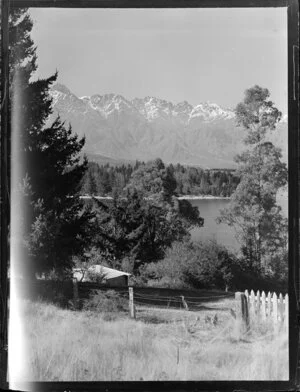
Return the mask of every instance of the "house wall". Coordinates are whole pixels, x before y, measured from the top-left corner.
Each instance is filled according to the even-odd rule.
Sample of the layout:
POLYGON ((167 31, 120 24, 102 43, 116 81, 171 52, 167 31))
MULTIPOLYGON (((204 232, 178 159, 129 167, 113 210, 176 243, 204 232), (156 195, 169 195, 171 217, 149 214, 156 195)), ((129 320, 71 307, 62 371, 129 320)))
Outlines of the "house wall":
POLYGON ((107 279, 105 284, 108 286, 116 286, 127 287, 128 285, 128 277, 127 275, 123 275, 118 277, 110 279, 107 279))

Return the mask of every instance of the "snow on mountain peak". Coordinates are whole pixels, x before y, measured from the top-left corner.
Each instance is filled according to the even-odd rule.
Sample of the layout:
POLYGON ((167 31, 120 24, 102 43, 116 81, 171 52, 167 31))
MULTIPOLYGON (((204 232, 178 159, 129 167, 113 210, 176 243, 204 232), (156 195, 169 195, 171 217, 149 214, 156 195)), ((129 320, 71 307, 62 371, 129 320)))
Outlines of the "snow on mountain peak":
POLYGON ((57 84, 53 85, 49 92, 53 100, 53 105, 57 105, 55 104, 59 101, 61 101, 66 99, 77 100, 79 99, 64 85, 59 83, 55 83, 57 84))
POLYGON ((190 118, 193 119, 193 118, 202 117, 204 121, 210 121, 218 118, 229 119, 233 118, 235 116, 234 112, 230 110, 226 110, 222 108, 218 105, 214 103, 206 102, 198 104, 194 107, 190 114, 190 118))
POLYGON ((148 96, 142 99, 140 98, 134 98, 131 102, 137 111, 150 122, 156 119, 161 117, 165 118, 171 115, 173 107, 172 103, 162 99, 150 96, 148 96))
POLYGON ((101 95, 99 94, 95 94, 91 96, 84 96, 79 99, 88 104, 93 110, 96 110, 102 114, 106 118, 111 115, 115 112, 125 111, 131 109, 132 104, 121 95, 112 93, 108 94, 101 95))
POLYGON ((183 113, 190 114, 192 112, 193 108, 193 106, 186 101, 184 101, 179 103, 174 106, 174 113, 183 113))
POLYGON ((144 98, 135 98, 130 101, 125 98, 121 95, 112 93, 100 95, 101 94, 95 94, 91 96, 83 96, 78 98, 65 86, 58 83, 52 87, 51 93, 55 105, 58 100, 62 100, 69 96, 75 98, 88 108, 96 111, 106 118, 122 112, 131 113, 139 112, 147 121, 151 122, 157 120, 166 120, 171 118, 175 118, 185 125, 197 119, 207 122, 213 121, 217 119, 230 119, 235 116, 234 111, 221 108, 219 105, 207 101, 194 106, 185 101, 180 102, 176 104, 166 100, 151 96, 147 96, 144 98))
POLYGON ((205 121, 212 121, 219 118, 226 119, 232 119, 235 115, 233 111, 223 109, 218 105, 214 103, 206 102, 193 106, 186 101, 181 102, 175 105, 168 101, 154 97, 148 96, 143 99, 136 98, 131 102, 143 116, 150 122, 158 118, 175 117, 181 119, 185 123, 189 122, 192 119, 201 118, 205 121))

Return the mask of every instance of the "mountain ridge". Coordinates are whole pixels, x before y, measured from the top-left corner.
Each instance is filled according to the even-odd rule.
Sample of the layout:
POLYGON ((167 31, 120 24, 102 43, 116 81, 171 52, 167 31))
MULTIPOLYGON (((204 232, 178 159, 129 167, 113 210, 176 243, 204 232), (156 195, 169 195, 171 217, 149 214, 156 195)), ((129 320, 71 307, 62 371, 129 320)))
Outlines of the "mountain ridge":
MULTIPOLYGON (((112 159, 116 159, 133 161, 137 159, 146 161, 160 157, 167 163, 178 163, 205 167, 210 168, 218 167, 235 168, 233 157, 244 148, 243 139, 244 131, 235 125, 235 115, 233 109, 225 109, 215 103, 203 102, 194 106, 185 101, 175 104, 166 100, 150 96, 128 100, 121 95, 112 93, 108 94, 77 97, 64 84, 55 84, 50 91, 53 101, 53 116, 59 115, 64 120, 71 123, 73 130, 80 136, 86 136, 86 144, 84 150, 87 156, 106 156, 112 159)), ((286 123, 282 122, 278 125, 280 137, 270 136, 274 143, 282 148, 286 154, 287 142, 286 123)))

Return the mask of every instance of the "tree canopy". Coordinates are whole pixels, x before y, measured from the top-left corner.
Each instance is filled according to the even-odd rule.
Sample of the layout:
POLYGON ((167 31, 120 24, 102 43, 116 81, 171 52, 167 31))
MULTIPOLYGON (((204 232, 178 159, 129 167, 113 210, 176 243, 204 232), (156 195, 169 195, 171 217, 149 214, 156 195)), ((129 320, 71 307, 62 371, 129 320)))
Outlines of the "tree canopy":
POLYGON ((281 207, 277 204, 276 197, 279 189, 287 185, 287 167, 281 160, 281 151, 270 142, 267 137, 269 131, 275 131, 276 126, 282 115, 269 99, 269 90, 256 86, 245 91, 245 99, 237 106, 236 115, 238 125, 242 125, 246 131, 245 144, 248 148, 236 157, 238 168, 237 173, 241 178, 240 182, 231 198, 229 207, 222 211, 219 221, 234 227, 239 242, 244 254, 252 265, 265 271, 272 270, 272 266, 277 254, 287 247, 287 220, 281 215, 281 207))
POLYGON ((173 174, 168 167, 166 167, 162 160, 159 157, 155 160, 149 162, 138 167, 132 174, 128 187, 132 187, 142 192, 146 197, 150 197, 155 198, 160 197, 164 200, 169 200, 174 194, 176 187, 176 181, 173 174))
POLYGON ((115 192, 112 200, 102 201, 95 199, 95 208, 97 216, 97 223, 94 236, 94 245, 98 247, 113 267, 120 267, 125 259, 131 264, 130 268, 135 271, 143 264, 154 262, 163 258, 166 250, 174 242, 190 236, 189 230, 194 226, 203 226, 203 219, 199 215, 198 209, 185 200, 178 200, 175 193, 176 183, 173 174, 159 158, 147 164, 141 165, 133 172, 128 184, 123 192, 115 192))
MULTIPOLYGON (((225 169, 203 169, 199 167, 194 167, 184 166, 180 164, 168 164, 165 169, 169 170, 169 175, 173 176, 176 182, 176 187, 173 193, 180 196, 185 195, 208 195, 224 197, 230 197, 236 188, 237 184, 240 182, 235 170, 225 169)), ((81 194, 93 196, 105 196, 112 195, 114 191, 122 192, 132 180, 131 176, 138 168, 147 165, 143 162, 137 161, 134 165, 131 163, 113 166, 107 163, 100 165, 95 162, 89 162, 87 171, 82 181, 81 194)), ((141 175, 141 179, 144 183, 146 181, 141 175)), ((148 186, 149 195, 151 191, 148 186)), ((140 175, 136 173, 136 178, 140 175)), ((141 188, 147 188, 147 184, 146 186, 141 188)), ((155 186, 160 185, 156 183, 155 186)))
POLYGON ((169 216, 176 216, 176 219, 181 219, 182 223, 187 230, 194 226, 202 227, 205 221, 200 217, 198 208, 192 206, 190 202, 186 200, 181 200, 177 198, 176 189, 176 180, 173 172, 170 167, 166 167, 160 158, 140 166, 136 171, 134 171, 127 187, 129 189, 134 188, 141 192, 145 197, 162 206, 169 211, 169 216))

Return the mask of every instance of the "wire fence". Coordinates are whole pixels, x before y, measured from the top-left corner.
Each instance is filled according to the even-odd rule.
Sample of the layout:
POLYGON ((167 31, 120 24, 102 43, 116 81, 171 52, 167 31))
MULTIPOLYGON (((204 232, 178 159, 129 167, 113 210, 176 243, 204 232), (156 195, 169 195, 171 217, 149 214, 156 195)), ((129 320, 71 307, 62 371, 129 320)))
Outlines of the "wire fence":
MULTIPOLYGON (((94 293, 99 290, 105 292, 112 290, 121 297, 129 301, 129 287, 125 286, 115 286, 110 287, 94 282, 63 281, 41 280, 35 280, 28 291, 28 286, 24 288, 21 281, 19 285, 20 291, 20 295, 28 297, 32 299, 44 299, 67 306, 70 301, 80 301, 88 299, 94 293)), ((178 289, 155 288, 145 287, 133 287, 133 301, 136 306, 147 306, 152 307, 186 309, 195 310, 204 305, 204 302, 211 302, 234 298, 234 293, 222 293, 211 290, 212 295, 207 295, 210 290, 199 290, 199 294, 193 291, 178 289)))
POLYGON ((116 292, 121 297, 129 301, 129 306, 146 307, 170 308, 192 310, 198 310, 205 305, 205 302, 216 302, 227 299, 234 299, 234 293, 222 293, 215 291, 211 291, 212 295, 207 295, 208 290, 201 292, 200 290, 198 296, 192 291, 190 296, 187 290, 168 289, 143 287, 110 287, 88 282, 77 282, 76 279, 73 283, 73 299, 76 301, 89 298, 90 295, 99 290, 105 292, 112 290, 116 292), (132 290, 132 299, 129 294, 130 290, 132 290), (170 293, 170 296, 165 294, 170 293))
MULTIPOLYGON (((141 292, 142 288, 137 288, 139 289, 134 289, 133 300, 134 305, 137 306, 167 308, 187 309, 192 310, 197 310, 201 307, 203 307, 205 302, 211 302, 218 301, 226 299, 234 299, 234 293, 228 293, 220 295, 203 296, 200 293, 198 297, 194 296, 181 295, 180 289, 178 291, 178 295, 174 296, 174 295, 167 296, 165 295, 161 295, 159 290, 153 289, 153 294, 145 293, 141 292)), ((128 291, 121 290, 117 291, 120 296, 124 298, 128 298, 128 291)))

